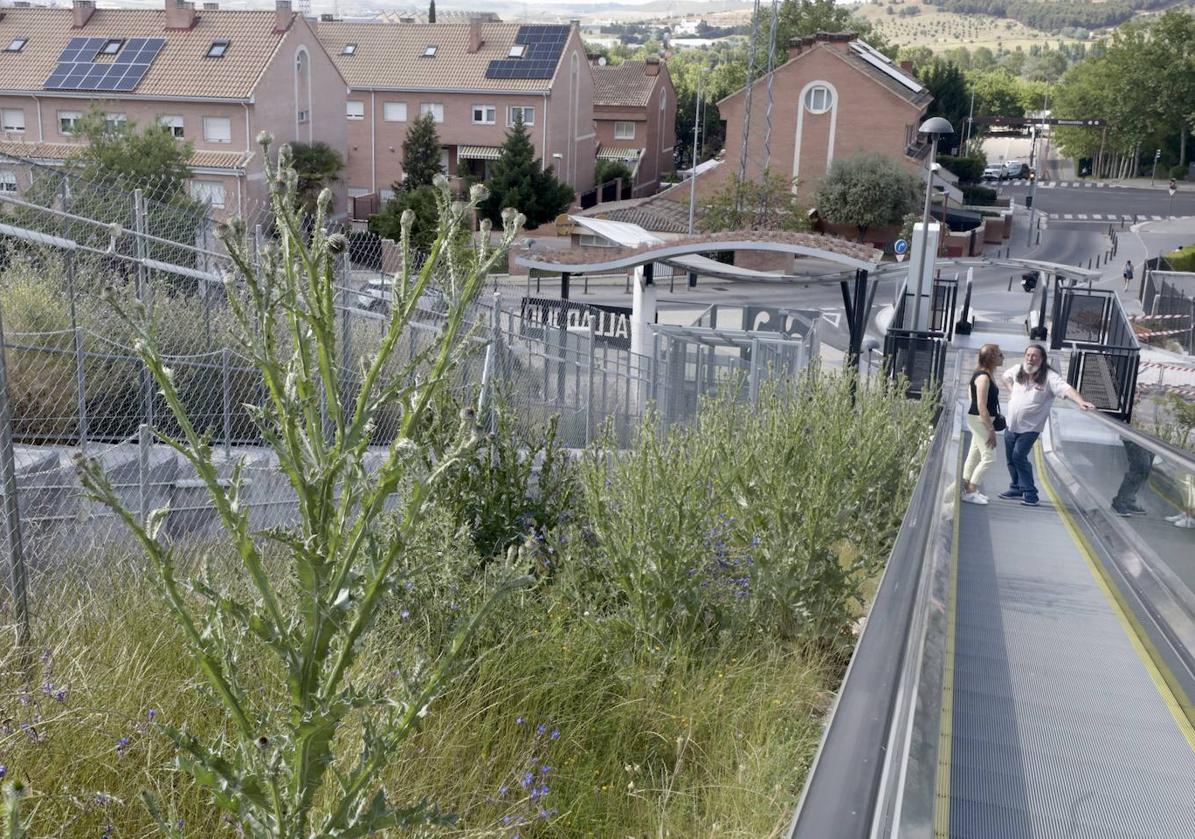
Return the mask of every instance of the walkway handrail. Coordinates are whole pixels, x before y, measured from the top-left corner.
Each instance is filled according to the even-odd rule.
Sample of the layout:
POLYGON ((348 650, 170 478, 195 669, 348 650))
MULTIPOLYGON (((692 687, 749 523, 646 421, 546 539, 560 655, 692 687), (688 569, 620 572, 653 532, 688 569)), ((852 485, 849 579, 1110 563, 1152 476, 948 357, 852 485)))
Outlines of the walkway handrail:
POLYGON ((1098 411, 1090 411, 1086 415, 1093 418, 1120 436, 1131 441, 1167 463, 1186 473, 1195 474, 1195 453, 1180 449, 1156 437, 1117 420, 1098 411))
MULTIPOLYGON (((873 835, 874 823, 892 819, 891 806, 901 793, 906 734, 903 722, 916 700, 920 640, 930 599, 924 596, 936 522, 942 511, 943 477, 952 451, 957 458, 957 447, 951 445, 956 423, 957 398, 945 398, 927 455, 860 638, 835 701, 789 832, 790 839, 864 839, 873 835)), ((959 374, 954 370, 954 382, 944 383, 943 393, 954 394, 959 374)))

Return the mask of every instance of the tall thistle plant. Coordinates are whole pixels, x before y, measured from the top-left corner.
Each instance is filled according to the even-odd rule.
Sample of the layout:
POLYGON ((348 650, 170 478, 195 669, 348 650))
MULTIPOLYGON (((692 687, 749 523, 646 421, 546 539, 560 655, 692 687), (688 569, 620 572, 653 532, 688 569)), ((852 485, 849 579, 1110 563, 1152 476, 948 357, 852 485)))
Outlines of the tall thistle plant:
MULTIPOLYGON (((277 239, 261 248, 255 259, 239 219, 220 232, 236 270, 226 287, 229 306, 239 326, 241 349, 261 374, 266 404, 249 409, 296 497, 297 524, 256 533, 251 529, 240 464, 224 481, 208 439, 193 424, 143 310, 121 313, 138 335, 137 349, 182 432, 158 438, 187 460, 205 486, 246 578, 243 594, 213 581, 211 574, 187 578, 162 530, 167 508, 139 517, 123 505, 96 462, 82 462, 83 481, 92 497, 111 508, 136 536, 159 575, 166 599, 220 708, 229 720, 229 735, 220 744, 202 744, 182 727, 160 724, 178 746, 179 762, 246 833, 255 837, 362 837, 440 817, 427 802, 401 808, 389 801, 379 778, 400 743, 414 731, 434 698, 463 663, 465 644, 489 607, 484 607, 466 622, 434 664, 405 676, 395 698, 393 685, 374 685, 353 669, 365 636, 395 584, 407 545, 442 487, 482 438, 466 415, 450 448, 430 466, 418 440, 433 401, 464 353, 469 307, 480 291, 487 271, 503 258, 523 220, 508 210, 500 243, 491 249, 487 222, 473 256, 455 247, 485 189, 475 186, 467 203, 453 203, 442 177, 437 185, 440 210, 439 235, 417 274, 410 269, 410 213, 402 226, 403 275, 395 280, 386 333, 347 386, 337 354, 334 267, 348 243, 344 235, 323 232, 331 194, 323 190, 311 225, 296 202, 296 177, 285 145, 267 171, 277 239), (421 295, 434 279, 447 294, 448 309, 432 346, 401 364, 395 352, 421 295), (260 645, 285 674, 286 708, 255 709, 263 677, 244 668, 244 642, 260 645), (392 412, 398 406, 399 425, 378 463, 375 418, 383 407, 392 412), (266 560, 266 552, 286 558, 284 564, 266 560)), ((258 137, 269 161, 269 135, 258 137)))

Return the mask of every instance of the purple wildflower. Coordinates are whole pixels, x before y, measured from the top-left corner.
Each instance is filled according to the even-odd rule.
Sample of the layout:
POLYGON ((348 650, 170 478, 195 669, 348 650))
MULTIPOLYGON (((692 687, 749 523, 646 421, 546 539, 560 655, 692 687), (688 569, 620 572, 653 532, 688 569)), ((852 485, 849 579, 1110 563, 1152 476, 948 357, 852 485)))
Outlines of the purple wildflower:
POLYGON ((130 745, 130 740, 127 736, 119 738, 116 744, 116 750, 118 757, 122 757, 126 748, 130 745))

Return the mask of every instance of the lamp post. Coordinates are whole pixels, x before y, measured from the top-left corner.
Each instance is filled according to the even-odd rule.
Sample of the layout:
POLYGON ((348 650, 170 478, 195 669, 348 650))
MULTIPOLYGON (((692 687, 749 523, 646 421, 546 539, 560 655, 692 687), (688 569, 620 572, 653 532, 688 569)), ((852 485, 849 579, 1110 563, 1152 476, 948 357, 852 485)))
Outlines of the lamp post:
POLYGON ((953 134, 954 130, 950 123, 942 117, 933 117, 923 122, 919 129, 919 133, 930 136, 931 148, 927 164, 927 178, 925 199, 922 222, 923 226, 923 233, 918 265, 916 284, 917 294, 913 311, 912 332, 919 332, 921 303, 923 293, 926 252, 928 248, 928 231, 932 194, 932 186, 937 144, 941 136, 953 134))
POLYGON ((702 78, 709 68, 703 67, 698 70, 696 94, 694 128, 693 151, 691 163, 688 229, 688 234, 692 235, 694 231, 695 207, 695 190, 699 149, 699 137, 701 128, 702 84, 702 78))

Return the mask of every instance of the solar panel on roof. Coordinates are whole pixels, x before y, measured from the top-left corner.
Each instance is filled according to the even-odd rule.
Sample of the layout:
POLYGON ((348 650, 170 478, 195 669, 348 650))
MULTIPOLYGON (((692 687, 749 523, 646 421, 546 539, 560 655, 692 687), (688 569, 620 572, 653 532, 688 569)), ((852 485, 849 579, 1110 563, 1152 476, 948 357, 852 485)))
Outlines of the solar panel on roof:
POLYGON ((130 38, 111 62, 98 63, 93 59, 113 38, 72 38, 62 52, 54 69, 43 85, 46 89, 132 91, 140 83, 166 42, 163 38, 130 38))
POLYGON ((550 79, 553 75, 569 33, 569 27, 552 25, 530 25, 520 27, 514 39, 514 44, 524 46, 522 57, 516 57, 491 60, 485 76, 492 79, 550 79))

